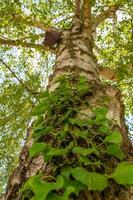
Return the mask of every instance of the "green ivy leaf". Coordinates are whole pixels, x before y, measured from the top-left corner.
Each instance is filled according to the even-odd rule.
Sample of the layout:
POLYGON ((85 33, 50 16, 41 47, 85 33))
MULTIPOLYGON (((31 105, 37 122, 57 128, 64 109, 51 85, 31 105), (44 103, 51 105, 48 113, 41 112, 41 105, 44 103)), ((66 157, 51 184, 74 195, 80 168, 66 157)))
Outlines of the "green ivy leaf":
POLYGON ((121 148, 119 148, 121 147, 116 144, 112 144, 108 146, 107 147, 107 153, 113 155, 117 158, 121 160, 124 158, 125 158, 125 156, 121 148))
POLYGON ((99 155, 99 153, 97 149, 95 148, 90 148, 86 149, 88 148, 78 147, 74 147, 72 150, 73 153, 76 153, 81 155, 86 156, 93 153, 94 154, 99 155))
POLYGON ((38 98, 45 98, 49 96, 49 91, 47 90, 42 93, 43 94, 38 95, 38 98))
MULTIPOLYGON (((41 180, 40 176, 35 176, 31 177, 28 181, 29 188, 33 191, 34 194, 33 199, 38 200, 46 200, 47 196, 50 192, 54 190, 58 190, 62 188, 64 183, 63 180, 62 176, 58 176, 56 180, 56 182, 51 182, 41 181, 41 180)), ((27 190, 27 187, 26 188, 27 190)))
POLYGON ((69 130, 68 125, 69 124, 65 124, 64 129, 58 133, 58 136, 61 138, 65 138, 65 137, 69 130))
POLYGON ((46 154, 52 157, 54 156, 58 156, 65 155, 67 153, 68 149, 66 148, 59 149, 53 148, 46 154))
POLYGON ((62 122, 65 121, 69 118, 70 118, 71 115, 73 111, 71 110, 73 109, 69 109, 63 116, 60 117, 63 117, 59 120, 62 122))
POLYGON ((110 135, 105 137, 104 141, 106 142, 118 144, 121 144, 122 140, 122 137, 120 132, 116 131, 114 131, 114 132, 110 134, 110 135))
POLYGON ((94 112, 96 116, 96 117, 95 121, 98 122, 104 119, 106 119, 106 117, 108 110, 106 107, 99 107, 95 109, 94 112))
POLYGON ((86 78, 86 77, 81 76, 77 84, 77 90, 79 93, 79 95, 83 95, 87 93, 87 92, 92 90, 86 78))
POLYGON ((76 118, 69 118, 69 122, 73 125, 75 125, 75 124, 81 127, 83 126, 83 124, 81 120, 76 118))
POLYGON ((41 130, 41 126, 40 129, 36 129, 35 131, 33 130, 34 131, 33 134, 33 138, 37 139, 36 140, 40 138, 41 136, 46 134, 52 131, 53 129, 53 127, 52 126, 48 126, 45 128, 44 126, 41 130))
POLYGON ((99 161, 93 162, 88 159, 88 158, 80 156, 79 160, 84 163, 85 167, 87 165, 95 165, 100 166, 102 163, 99 161))
POLYGON ((34 121, 33 128, 33 129, 37 129, 35 128, 38 127, 39 125, 39 127, 43 125, 44 119, 42 115, 41 116, 37 116, 39 117, 34 121))
POLYGON ((70 166, 66 166, 62 168, 61 173, 62 176, 67 178, 68 180, 71 174, 71 170, 74 169, 70 166))
POLYGON ((76 167, 78 168, 74 168, 72 171, 72 174, 74 178, 87 186, 89 190, 95 190, 93 191, 97 190, 100 191, 104 190, 107 186, 107 180, 106 176, 98 173, 93 172, 89 172, 85 169, 81 167, 76 167))
POLYGON ((33 128, 33 132, 40 131, 41 131, 45 128, 43 124, 39 124, 38 126, 34 126, 33 128))
POLYGON ((112 175, 112 177, 118 184, 122 184, 124 185, 128 184, 129 185, 133 185, 133 164, 131 164, 127 162, 121 162, 115 169, 112 175))
POLYGON ((98 131, 100 131, 102 133, 107 133, 109 131, 109 127, 108 124, 103 124, 103 125, 99 127, 98 131))
POLYGON ((73 168, 69 166, 65 166, 67 167, 63 167, 61 171, 61 175, 62 175, 64 180, 64 184, 63 188, 65 189, 71 186, 73 186, 75 188, 74 192, 77 196, 79 192, 80 191, 82 190, 85 189, 85 186, 80 182, 76 180, 72 180, 70 177, 71 173, 71 171, 73 168))
POLYGON ((48 106, 48 102, 46 100, 44 101, 35 107, 33 109, 31 115, 33 116, 37 116, 42 114, 46 112, 44 111, 46 111, 48 106))
POLYGON ((50 148, 46 150, 48 151, 44 151, 44 158, 46 162, 47 160, 47 162, 51 160, 54 156, 62 156, 68 153, 68 152, 73 146, 73 142, 72 142, 65 148, 58 148, 60 149, 50 147, 50 148))
POLYGON ((67 188, 62 196, 58 195, 54 193, 49 194, 47 200, 69 200, 69 195, 75 191, 75 188, 72 186, 71 186, 67 187, 67 188))
POLYGON ((89 84, 86 77, 84 76, 80 76, 79 78, 78 85, 84 85, 85 83, 89 85, 89 84))
POLYGON ((34 195, 31 199, 32 200, 36 200, 34 195))
POLYGON ((106 126, 108 123, 108 121, 106 117, 108 110, 106 107, 99 107, 94 110, 95 116, 95 118, 94 123, 101 126, 101 125, 106 126))
POLYGON ((74 132, 74 133, 76 137, 80 137, 85 139, 89 138, 87 136, 89 135, 88 130, 84 131, 77 130, 75 131, 74 132))
POLYGON ((29 153, 31 157, 34 156, 38 155, 39 153, 44 152, 47 148, 48 150, 48 144, 44 143, 34 143, 31 148, 30 147, 29 153))

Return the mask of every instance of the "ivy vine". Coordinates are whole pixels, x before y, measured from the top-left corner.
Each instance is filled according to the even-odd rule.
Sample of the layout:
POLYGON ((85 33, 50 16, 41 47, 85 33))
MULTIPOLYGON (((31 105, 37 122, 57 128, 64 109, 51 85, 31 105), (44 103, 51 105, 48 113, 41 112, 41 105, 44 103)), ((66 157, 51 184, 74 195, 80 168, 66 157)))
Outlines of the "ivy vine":
POLYGON ((33 131, 33 135, 34 143, 29 151, 30 156, 34 157, 40 154, 44 156, 44 160, 48 165, 51 164, 53 169, 50 176, 45 177, 45 175, 40 173, 28 179, 21 190, 23 193, 23 199, 25 199, 27 194, 31 193, 31 200, 67 200, 71 197, 77 196, 81 190, 102 191, 107 188, 111 179, 113 179, 117 184, 128 185, 133 185, 133 165, 123 159, 125 159, 125 155, 121 148, 122 138, 121 134, 118 129, 112 129, 112 122, 107 119, 106 117, 108 110, 106 106, 97 106, 96 108, 92 108, 89 104, 88 98, 92 95, 94 90, 85 77, 69 77, 63 76, 58 79, 59 85, 54 92, 45 91, 44 94, 39 97, 40 102, 33 110, 32 115, 38 116, 34 124, 33 131), (90 116, 83 118, 79 118, 79 112, 84 107, 88 107, 93 112, 90 116), (115 160, 114 165, 110 165, 112 157, 115 160))

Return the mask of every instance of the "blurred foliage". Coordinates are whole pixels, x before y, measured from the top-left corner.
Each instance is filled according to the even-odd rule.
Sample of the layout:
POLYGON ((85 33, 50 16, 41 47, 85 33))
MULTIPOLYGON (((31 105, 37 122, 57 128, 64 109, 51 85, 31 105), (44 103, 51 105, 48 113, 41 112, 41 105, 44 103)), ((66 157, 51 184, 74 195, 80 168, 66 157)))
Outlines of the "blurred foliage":
MULTIPOLYGON (((26 136, 26 129, 31 123, 31 113, 32 107, 36 104, 37 100, 36 95, 44 91, 48 81, 48 76, 52 73, 52 69, 55 61, 55 56, 42 50, 7 46, 0 45, 0 57, 15 74, 19 78, 17 79, 13 74, 1 61, 0 65, 0 134, 0 192, 4 191, 7 180, 12 171, 16 166, 18 162, 18 157, 26 136), (22 80, 23 84, 18 81, 22 80)), ((129 0, 96 0, 92 2, 93 4, 93 15, 95 16, 115 3, 118 3, 122 5, 116 16, 106 20, 98 27, 94 36, 94 41, 97 46, 98 52, 94 48, 94 52, 100 65, 111 68, 115 70, 118 78, 117 81, 111 81, 111 84, 118 86, 122 92, 122 96, 126 111, 125 116, 128 119, 132 117, 133 113, 133 56, 132 39, 133 41, 133 11, 132 2, 129 0)), ((46 27, 50 26, 62 29, 66 29, 71 26, 74 14, 74 1, 70 0, 5 0, 0 2, 0 38, 5 39, 18 39, 25 42, 29 42, 39 44, 43 43, 44 31, 25 23, 25 19, 32 17, 33 21, 35 19, 44 23, 46 27), (16 15, 22 16, 16 19, 16 15)), ((131 120, 129 120, 129 130, 132 131, 132 128, 130 124, 131 120)))

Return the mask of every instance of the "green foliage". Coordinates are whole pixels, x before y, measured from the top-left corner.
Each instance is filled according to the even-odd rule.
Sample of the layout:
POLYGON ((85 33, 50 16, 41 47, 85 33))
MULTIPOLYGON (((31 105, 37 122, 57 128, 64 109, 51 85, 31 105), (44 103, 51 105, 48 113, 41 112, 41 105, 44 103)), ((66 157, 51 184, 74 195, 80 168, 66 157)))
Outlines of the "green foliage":
POLYGON ((100 174, 93 172, 89 172, 85 169, 80 167, 76 167, 78 168, 75 168, 72 170, 72 174, 75 179, 86 185, 89 190, 96 190, 100 191, 104 190, 107 186, 107 179, 105 175, 100 174))
POLYGON ((61 175, 63 176, 64 182, 64 187, 63 185, 64 189, 67 189, 67 187, 74 187, 74 189, 73 193, 76 195, 78 195, 79 191, 80 191, 86 188, 86 186, 77 180, 71 179, 71 177, 70 177, 72 174, 72 170, 73 168, 69 166, 64 166, 66 167, 63 167, 61 171, 61 175))
POLYGON ((75 153, 79 154, 83 156, 86 156, 90 154, 94 154, 99 155, 99 152, 95 149, 97 148, 88 148, 78 147, 74 147, 72 150, 73 153, 75 153))
POLYGON ((121 162, 115 169, 112 175, 112 177, 118 184, 122 184, 124 185, 128 184, 129 185, 133 185, 133 165, 127 162, 121 162))
POLYGON ((98 125, 101 125, 105 127, 106 126, 106 122, 107 122, 106 116, 108 109, 105 107, 101 107, 103 108, 96 108, 94 111, 94 112, 96 115, 96 117, 94 123, 98 125))
POLYGON ((33 108, 35 109, 32 110, 32 115, 35 116, 40 116, 38 115, 43 114, 47 109, 47 105, 48 107, 47 102, 45 105, 45 101, 43 102, 37 106, 33 108))
POLYGON ((93 160, 93 162, 88 159, 88 158, 80 156, 79 159, 79 161, 83 162, 85 166, 87 166, 91 165, 91 166, 95 165, 99 166, 103 164, 99 161, 94 162, 93 160))
MULTIPOLYGON (((48 92, 42 94, 47 83, 48 78, 52 71, 55 60, 55 56, 49 53, 45 52, 43 48, 32 48, 17 46, 18 42, 16 42, 16 46, 4 45, 0 44, 0 58, 4 60, 9 67, 13 70, 18 79, 12 74, 10 70, 0 63, 0 94, 0 117, 0 147, 1 151, 0 156, 0 192, 4 192, 6 183, 9 176, 18 163, 18 157, 26 138, 27 128, 37 116, 31 118, 31 111, 34 106, 40 106, 40 111, 35 107, 33 114, 38 116, 46 110, 47 105, 45 104, 48 92), (22 85, 19 79, 24 83, 22 85), (44 101, 42 104, 42 98, 44 101)), ((93 11, 92 19, 102 11, 115 3, 119 3, 123 7, 117 13, 118 18, 116 24, 112 18, 107 19, 98 27, 94 41, 100 50, 96 54, 97 60, 101 65, 115 70, 118 80, 111 83, 117 85, 122 92, 124 102, 126 109, 126 116, 130 114, 133 106, 131 91, 132 91, 132 79, 133 75, 132 64, 132 30, 132 1, 128 0, 92 0, 93 11)), ((0 41, 10 39, 33 44, 42 44, 44 37, 44 30, 39 29, 32 24, 33 20, 43 23, 45 27, 54 27, 64 29, 70 28, 74 13, 74 1, 70 0, 35 0, 22 0, 12 1, 5 0, 0 2, 0 41)), ((50 118, 52 125, 44 124, 44 117, 41 116, 40 122, 33 127, 33 137, 36 143, 49 133, 54 137, 58 137, 62 141, 72 133, 73 138, 80 138, 80 140, 86 140, 89 146, 83 148, 92 148, 90 140, 91 127, 91 120, 87 123, 76 119, 74 115, 77 109, 71 102, 64 100, 65 95, 56 100, 56 94, 52 94, 50 102, 59 106, 65 102, 69 110, 62 111, 57 120, 50 118), (64 126, 58 131, 53 126, 54 122, 58 129, 62 122, 64 126), (70 128, 76 125, 76 131, 70 128), (88 127, 89 131, 85 130, 84 126, 88 127), (68 122, 73 121, 70 125, 68 122)), ((108 137, 110 128, 105 117, 98 116, 92 122, 99 126, 98 131, 102 136, 101 141, 108 137)), ((78 103, 77 98, 85 94, 87 90, 92 91, 86 80, 82 77, 77 85, 78 91, 78 97, 73 91, 72 99, 78 103)), ((119 159, 123 159, 120 146, 115 143, 106 142, 108 154, 116 157, 119 159), (113 145, 113 150, 109 149, 113 145)), ((90 163, 89 159, 80 155, 81 162, 90 163)), ((64 82, 64 94, 69 95, 70 87, 66 87, 64 82)), ((101 150, 104 154, 105 147, 101 150)), ((61 112, 56 110, 57 115, 61 112)), ((92 165, 97 162, 93 160, 92 165)), ((133 129, 130 125, 129 129, 133 129)), ((85 104, 88 106, 87 101, 85 104)))
POLYGON ((71 146, 71 144, 69 144, 66 148, 62 148, 58 149, 56 148, 52 148, 46 149, 48 150, 44 152, 44 157, 45 161, 50 161, 54 156, 58 157, 56 156, 65 156, 68 152, 68 151, 71 146))
POLYGON ((63 195, 62 196, 55 194, 54 193, 49 195, 47 199, 48 200, 53 200, 51 199, 58 200, 69 200, 69 195, 75 191, 75 188, 71 186, 67 187, 67 188, 63 195))
POLYGON ((120 144, 121 144, 122 140, 122 137, 120 132, 115 131, 113 132, 108 136, 105 137, 104 141, 109 143, 120 144))
POLYGON ((34 143, 30 149, 29 153, 31 157, 32 156, 35 156, 42 152, 44 152, 48 147, 48 145, 44 143, 34 143))
POLYGON ((126 157, 125 156, 122 150, 119 145, 115 144, 110 144, 112 145, 108 145, 107 148, 107 153, 113 155, 117 158, 121 160, 124 160, 122 159, 126 157))
POLYGON ((56 90, 50 93, 46 93, 40 102, 40 104, 35 108, 38 118, 34 123, 33 134, 34 142, 29 151, 30 156, 34 157, 40 154, 44 156, 44 161, 48 164, 52 165, 53 170, 50 176, 40 175, 31 177, 25 184, 22 190, 23 196, 26 196, 27 191, 31 192, 33 200, 37 200, 44 199, 49 200, 53 199, 68 200, 72 195, 77 196, 81 190, 102 191, 107 188, 110 182, 110 179, 114 179, 118 184, 132 184, 133 169, 133 165, 127 162, 122 162, 125 156, 121 148, 122 138, 121 133, 117 129, 112 131, 112 122, 106 119, 108 108, 99 106, 94 109, 90 107, 92 113, 91 117, 83 119, 78 118, 78 113, 83 104, 88 106, 88 99, 86 102, 86 95, 89 93, 93 95, 91 87, 87 85, 85 79, 80 77, 67 77, 62 76, 57 81, 60 83, 56 90), (47 105, 47 109, 42 114, 38 112, 43 105, 47 105), (110 165, 110 159, 112 156, 116 162, 115 166, 110 165), (82 94, 79 86, 82 81, 84 84, 84 91, 82 94), (45 115, 45 120, 41 115, 45 115), (129 176, 132 178, 127 178, 129 176))
POLYGON ((63 184, 63 178, 60 176, 57 177, 56 182, 50 182, 42 181, 40 180, 40 176, 36 176, 32 177, 27 181, 23 187, 22 191, 24 192, 25 190, 30 189, 34 192, 34 197, 33 195, 32 200, 46 200, 47 196, 51 191, 56 190, 60 190, 58 189, 62 188, 63 184))
MULTIPOLYGON (((131 33, 132 27, 132 12, 133 14, 132 7, 132 1, 128 0, 121 0, 116 2, 118 2, 118 4, 122 5, 122 10, 117 12, 117 15, 113 18, 108 19, 102 23, 100 25, 97 30, 97 34, 95 38, 95 43, 98 47, 98 51, 96 52, 96 56, 101 66, 106 67, 115 71, 115 75, 117 76, 117 80, 113 81, 104 80, 105 84, 107 82, 111 82, 112 84, 117 86, 121 90, 125 107, 126 115, 132 114, 132 99, 131 95, 133 78, 133 71, 132 69, 133 67, 131 63, 133 63, 132 58, 132 31, 131 33)), ((103 9, 108 5, 114 4, 116 1, 109 0, 111 1, 109 1, 104 2, 106 1, 98 2, 97 0, 97 5, 94 9, 93 12, 95 16, 99 11, 103 9)))
POLYGON ((41 143, 41 142, 39 143, 34 143, 31 148, 30 147, 29 153, 31 157, 34 156, 38 155, 38 154, 42 153, 44 156, 45 161, 49 161, 55 156, 62 156, 68 153, 68 151, 72 148, 73 144, 74 143, 70 143, 66 148, 62 148, 58 149, 59 148, 53 148, 49 145, 45 143, 41 143))

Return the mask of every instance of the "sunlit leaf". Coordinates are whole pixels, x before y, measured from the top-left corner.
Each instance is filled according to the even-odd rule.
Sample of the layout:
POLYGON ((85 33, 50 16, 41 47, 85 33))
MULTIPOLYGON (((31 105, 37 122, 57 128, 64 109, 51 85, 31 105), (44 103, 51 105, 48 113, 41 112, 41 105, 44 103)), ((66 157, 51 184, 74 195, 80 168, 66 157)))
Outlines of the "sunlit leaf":
POLYGON ((127 162, 123 162, 119 164, 118 165, 115 169, 112 175, 112 177, 118 184, 122 184, 124 185, 128 184, 129 185, 133 185, 133 164, 131 164, 127 162))
POLYGON ((104 141, 107 142, 111 143, 120 144, 122 141, 122 136, 120 132, 114 131, 114 132, 110 134, 110 135, 105 137, 104 141))
POLYGON ((113 155, 117 158, 121 160, 124 158, 125 158, 125 156, 121 148, 121 147, 116 144, 111 144, 107 146, 107 153, 111 155, 113 155))
POLYGON ((34 143, 30 149, 29 152, 30 156, 35 156, 39 154, 39 153, 43 153, 48 147, 49 146, 45 143, 34 143))
POLYGON ((107 186, 107 180, 106 176, 98 173, 93 172, 89 172, 85 169, 81 167, 76 167, 78 168, 75 168, 72 170, 72 174, 74 178, 87 186, 89 190, 96 190, 100 191, 104 190, 107 186))
POLYGON ((78 147, 74 147, 72 150, 73 153, 76 153, 81 155, 86 156, 90 154, 94 154, 99 155, 99 153, 97 149, 95 148, 88 148, 78 147))

